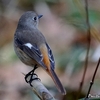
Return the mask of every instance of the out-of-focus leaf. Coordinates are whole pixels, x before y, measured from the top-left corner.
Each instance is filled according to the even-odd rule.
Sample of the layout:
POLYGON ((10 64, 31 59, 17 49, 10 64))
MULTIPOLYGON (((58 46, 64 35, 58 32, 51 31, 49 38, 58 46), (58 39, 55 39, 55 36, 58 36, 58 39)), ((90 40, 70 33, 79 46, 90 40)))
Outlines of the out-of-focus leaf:
POLYGON ((82 0, 72 0, 72 2, 77 10, 80 11, 82 11, 82 14, 84 10, 85 12, 85 9, 84 9, 82 0))
MULTIPOLYGON (((86 22, 86 18, 79 13, 81 12, 74 12, 70 14, 67 14, 65 17, 65 18, 67 21, 68 22, 72 25, 79 29, 86 30, 87 29, 86 25, 87 27, 86 22)), ((94 25, 100 22, 100 12, 98 11, 93 10, 89 10, 89 18, 90 24, 93 24, 94 25)))
POLYGON ((66 70, 72 74, 70 75, 72 75, 79 71, 82 67, 82 65, 85 59, 86 53, 86 48, 82 45, 76 44, 78 45, 73 45, 70 49, 70 50, 63 53, 64 54, 58 55, 61 57, 57 57, 58 59, 58 63, 59 61, 58 65, 59 65, 61 70, 65 70, 66 67, 68 69, 66 70))
MULTIPOLYGON (((87 100, 100 100, 100 98, 97 97, 93 98, 95 97, 86 99, 87 100)), ((83 99, 78 99, 81 100, 85 100, 85 98, 81 98, 83 99)))
POLYGON ((0 62, 1 66, 2 64, 6 64, 5 65, 13 62, 17 60, 18 58, 15 54, 14 50, 13 45, 12 43, 8 43, 10 44, 6 45, 1 49, 0 50, 0 62))
MULTIPOLYGON (((86 19, 84 13, 82 16, 82 13, 78 12, 74 12, 67 14, 65 17, 66 21, 71 25, 78 29, 79 30, 83 31, 84 33, 87 29, 86 19)), ((97 29, 93 26, 98 26, 100 22, 100 11, 93 10, 89 10, 89 21, 91 29, 91 35, 96 39, 99 41, 100 41, 100 34, 99 36, 97 29)))
POLYGON ((58 0, 45 0, 45 2, 50 3, 56 3, 60 1, 58 0))
MULTIPOLYGON (((65 18, 69 24, 73 26, 79 30, 84 31, 82 32, 85 33, 87 32, 84 32, 85 31, 87 30, 86 18, 86 14, 85 7, 83 5, 83 1, 79 0, 67 0, 68 4, 70 5, 69 8, 70 9, 66 16, 65 17, 65 18)), ((98 26, 100 22, 100 11, 96 10, 94 10, 90 8, 89 11, 89 21, 91 28, 91 36, 100 42, 100 38, 99 31, 95 28, 97 27, 95 26, 100 27, 98 26)))
MULTIPOLYGON (((76 100, 77 98, 77 94, 78 96, 79 92, 78 90, 68 90, 67 88, 67 93, 64 97, 63 100, 76 100)), ((85 97, 85 93, 81 91, 79 98, 84 98, 85 97)))
POLYGON ((85 58, 84 57, 86 54, 86 50, 83 46, 79 45, 78 46, 76 45, 72 47, 70 53, 71 55, 69 61, 67 65, 69 67, 73 67, 72 70, 72 75, 81 69, 82 67, 83 61, 81 60, 85 58), (72 66, 70 66, 71 63, 72 66))

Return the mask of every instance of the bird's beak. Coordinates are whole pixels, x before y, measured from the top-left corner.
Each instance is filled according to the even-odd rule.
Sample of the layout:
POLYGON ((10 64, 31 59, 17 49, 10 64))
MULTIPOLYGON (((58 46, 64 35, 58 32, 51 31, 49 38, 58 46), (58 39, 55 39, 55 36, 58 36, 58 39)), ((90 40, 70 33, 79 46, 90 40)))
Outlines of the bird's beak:
POLYGON ((38 19, 39 19, 44 15, 38 15, 38 19))

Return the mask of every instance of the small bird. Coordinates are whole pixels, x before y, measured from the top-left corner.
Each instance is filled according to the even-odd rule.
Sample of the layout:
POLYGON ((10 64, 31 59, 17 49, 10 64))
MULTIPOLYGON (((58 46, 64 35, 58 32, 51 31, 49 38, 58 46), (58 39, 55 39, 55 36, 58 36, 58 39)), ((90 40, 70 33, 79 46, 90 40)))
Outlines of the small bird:
MULTIPOLYGON (((38 15, 33 11, 28 11, 24 13, 19 20, 17 28, 14 35, 14 48, 17 55, 22 62, 29 66, 32 66, 33 68, 32 72, 31 70, 27 75, 26 73, 25 79, 27 83, 27 77, 31 75, 32 77, 35 73, 33 72, 39 67, 41 67, 50 75, 54 82, 56 86, 60 93, 61 92, 64 96, 66 93, 66 92, 61 83, 54 70, 55 68, 55 63, 54 58, 52 52, 52 51, 47 43, 45 38, 43 34, 39 31, 38 27, 39 19, 44 15, 38 15)), ((31 78, 29 82, 31 86, 31 83, 32 79, 31 78)))

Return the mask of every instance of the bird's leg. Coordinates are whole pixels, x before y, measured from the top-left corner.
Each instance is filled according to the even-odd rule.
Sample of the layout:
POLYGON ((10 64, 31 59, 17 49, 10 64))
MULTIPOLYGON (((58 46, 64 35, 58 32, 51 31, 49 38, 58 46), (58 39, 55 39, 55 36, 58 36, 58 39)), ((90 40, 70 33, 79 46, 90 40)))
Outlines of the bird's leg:
POLYGON ((25 76, 25 81, 30 84, 31 87, 33 85, 31 84, 33 80, 39 79, 40 80, 37 75, 37 74, 34 73, 37 68, 37 65, 35 65, 33 69, 34 70, 32 70, 27 74, 25 76), (36 78, 32 76, 35 75, 36 75, 36 78), (30 77, 29 79, 28 81, 28 77, 30 77))

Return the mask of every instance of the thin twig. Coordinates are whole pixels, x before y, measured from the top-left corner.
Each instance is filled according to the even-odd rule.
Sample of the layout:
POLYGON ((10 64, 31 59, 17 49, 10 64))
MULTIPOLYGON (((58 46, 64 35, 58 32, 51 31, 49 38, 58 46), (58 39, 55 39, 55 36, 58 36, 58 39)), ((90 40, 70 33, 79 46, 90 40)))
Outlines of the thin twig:
POLYGON ((87 100, 89 96, 92 86, 93 85, 96 74, 100 63, 100 58, 99 58, 95 71, 93 75, 92 80, 90 83, 90 86, 87 94, 85 100, 87 100))
POLYGON ((87 32, 87 38, 88 42, 87 47, 87 51, 86 55, 85 66, 83 74, 82 79, 80 83, 79 92, 78 97, 79 97, 82 90, 82 89, 84 82, 85 77, 88 65, 89 52, 90 48, 91 40, 91 34, 90 27, 89 18, 88 5, 88 0, 85 0, 85 8, 86 14, 86 18, 87 32))

